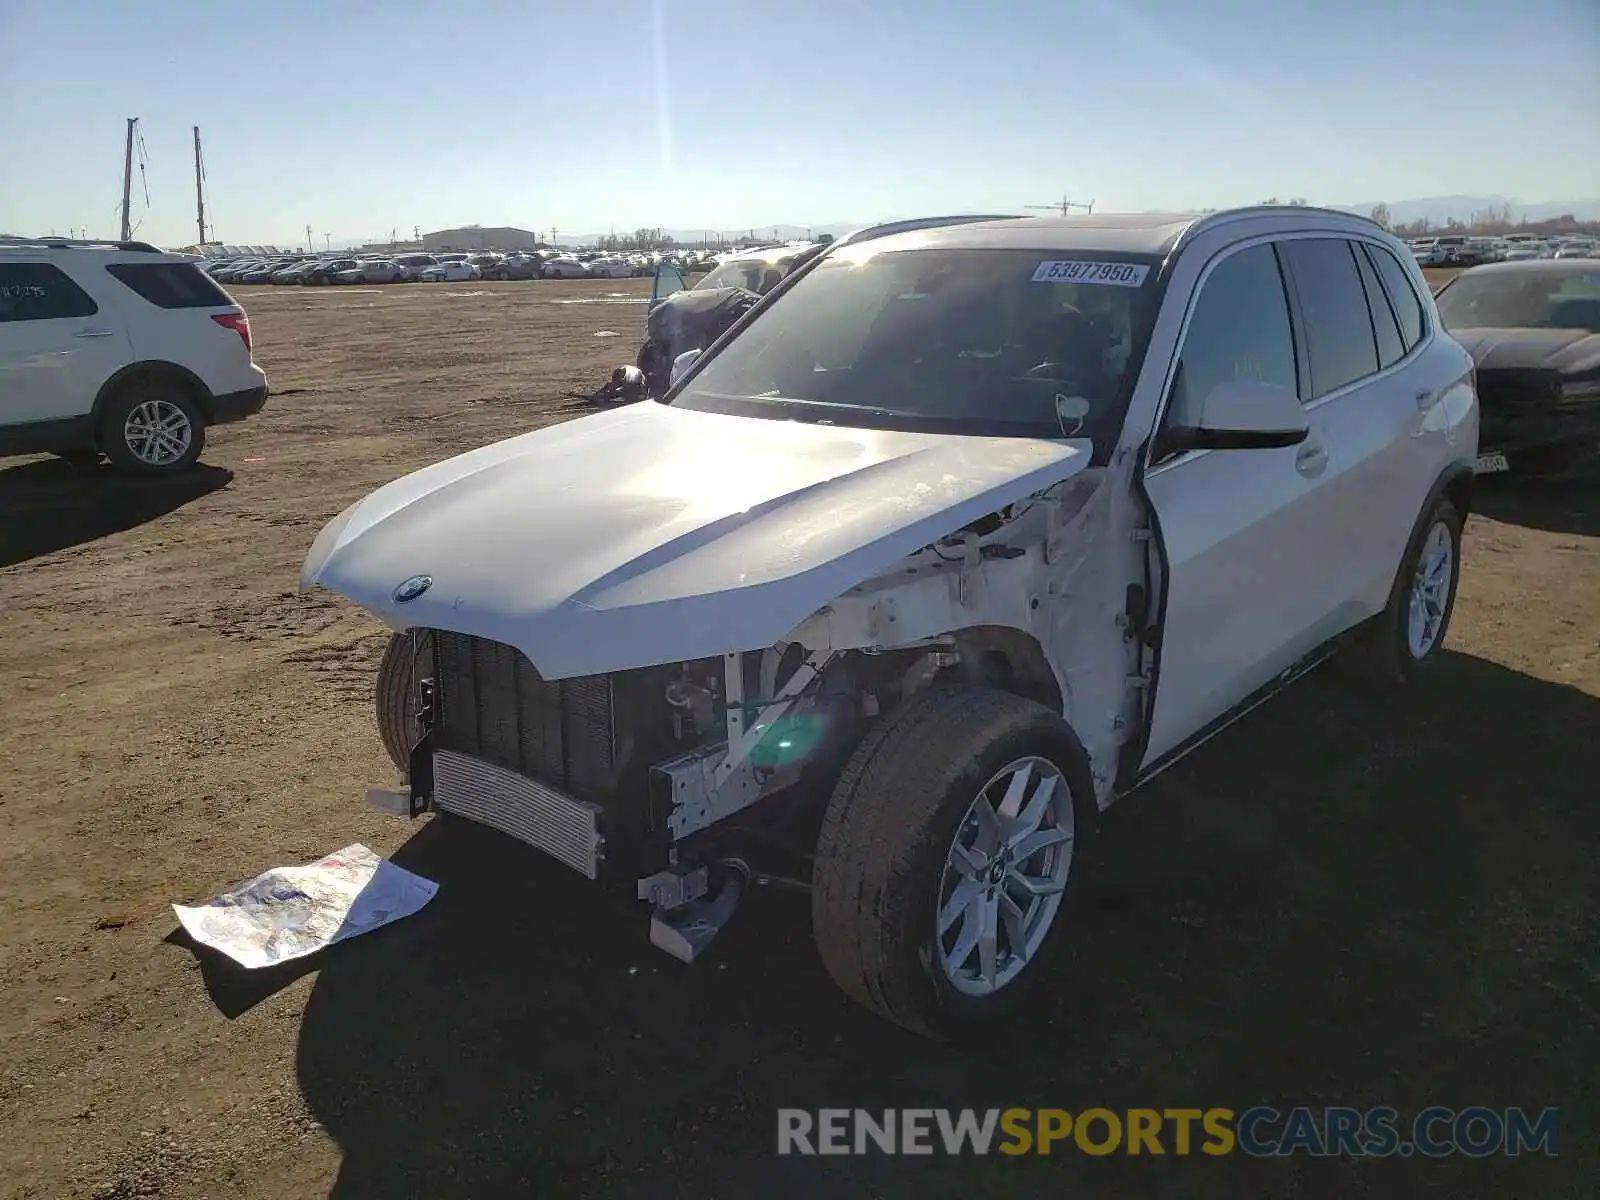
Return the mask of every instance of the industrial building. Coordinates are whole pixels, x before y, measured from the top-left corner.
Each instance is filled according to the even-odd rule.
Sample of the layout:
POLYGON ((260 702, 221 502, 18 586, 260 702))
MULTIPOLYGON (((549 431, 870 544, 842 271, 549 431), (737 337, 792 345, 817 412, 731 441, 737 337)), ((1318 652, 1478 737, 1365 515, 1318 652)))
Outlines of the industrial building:
POLYGON ((531 250, 536 248, 538 239, 536 233, 516 228, 468 226, 460 228, 424 233, 422 240, 423 248, 429 252, 465 251, 494 249, 499 250, 531 250))

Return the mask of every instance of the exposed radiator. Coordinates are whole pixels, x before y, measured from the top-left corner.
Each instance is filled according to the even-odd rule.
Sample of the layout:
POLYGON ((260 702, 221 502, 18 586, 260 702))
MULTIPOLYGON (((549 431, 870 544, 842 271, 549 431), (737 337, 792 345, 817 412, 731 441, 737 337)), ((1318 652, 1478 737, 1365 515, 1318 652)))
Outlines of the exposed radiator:
POLYGON ((434 806, 489 826, 538 848, 592 879, 597 878, 604 845, 599 826, 601 811, 599 806, 576 799, 527 776, 454 751, 440 749, 434 756, 434 806))
POLYGON ((491 640, 445 631, 435 631, 436 744, 442 749, 454 751, 540 781, 582 800, 604 800, 612 784, 616 760, 611 682, 606 675, 547 682, 517 649, 491 640))

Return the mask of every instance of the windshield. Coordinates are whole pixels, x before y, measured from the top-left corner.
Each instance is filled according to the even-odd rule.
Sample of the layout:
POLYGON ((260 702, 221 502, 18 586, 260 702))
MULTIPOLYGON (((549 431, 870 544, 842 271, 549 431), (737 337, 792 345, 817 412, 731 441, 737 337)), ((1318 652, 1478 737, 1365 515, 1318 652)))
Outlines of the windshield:
POLYGON ((737 259, 727 261, 717 266, 695 284, 695 290, 705 290, 734 287, 764 295, 780 282, 786 272, 787 260, 780 262, 771 262, 761 259, 737 259))
POLYGON ((1436 302, 1441 321, 1447 329, 1486 328, 1565 328, 1600 332, 1600 267, 1592 272, 1491 272, 1461 275, 1438 293, 1436 302))
POLYGON ((977 249, 876 252, 868 243, 822 261, 701 367, 669 401, 686 408, 855 426, 1011 436, 1092 437, 1107 447, 1115 437, 1154 290, 1157 260, 1055 251, 977 249))

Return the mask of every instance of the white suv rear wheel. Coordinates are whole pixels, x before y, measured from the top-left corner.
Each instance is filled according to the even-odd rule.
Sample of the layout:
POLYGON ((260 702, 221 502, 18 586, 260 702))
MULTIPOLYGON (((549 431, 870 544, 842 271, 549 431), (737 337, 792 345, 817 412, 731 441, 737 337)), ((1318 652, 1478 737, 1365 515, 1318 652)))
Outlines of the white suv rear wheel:
POLYGON ((101 448, 119 469, 135 473, 154 474, 177 472, 192 466, 204 448, 205 420, 193 400, 174 382, 162 381, 137 384, 126 389, 107 407, 101 427, 101 448))

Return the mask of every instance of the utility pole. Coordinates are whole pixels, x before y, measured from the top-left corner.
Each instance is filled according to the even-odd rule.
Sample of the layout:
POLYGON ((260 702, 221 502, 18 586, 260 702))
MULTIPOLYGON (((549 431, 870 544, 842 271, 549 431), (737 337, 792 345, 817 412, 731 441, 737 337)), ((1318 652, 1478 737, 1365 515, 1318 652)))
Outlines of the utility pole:
POLYGON ((314 252, 313 235, 312 226, 308 223, 305 228, 307 239, 308 254, 314 252))
POLYGON ((203 170, 200 131, 198 125, 193 127, 195 167, 195 181, 197 208, 198 246, 204 246, 206 242, 206 229, 203 187, 203 170))
POLYGON ((134 132, 138 117, 127 118, 123 190, 121 212, 121 241, 131 241, 131 192, 134 132))
POLYGON ((331 247, 331 233, 324 233, 325 243, 325 250, 331 247))

